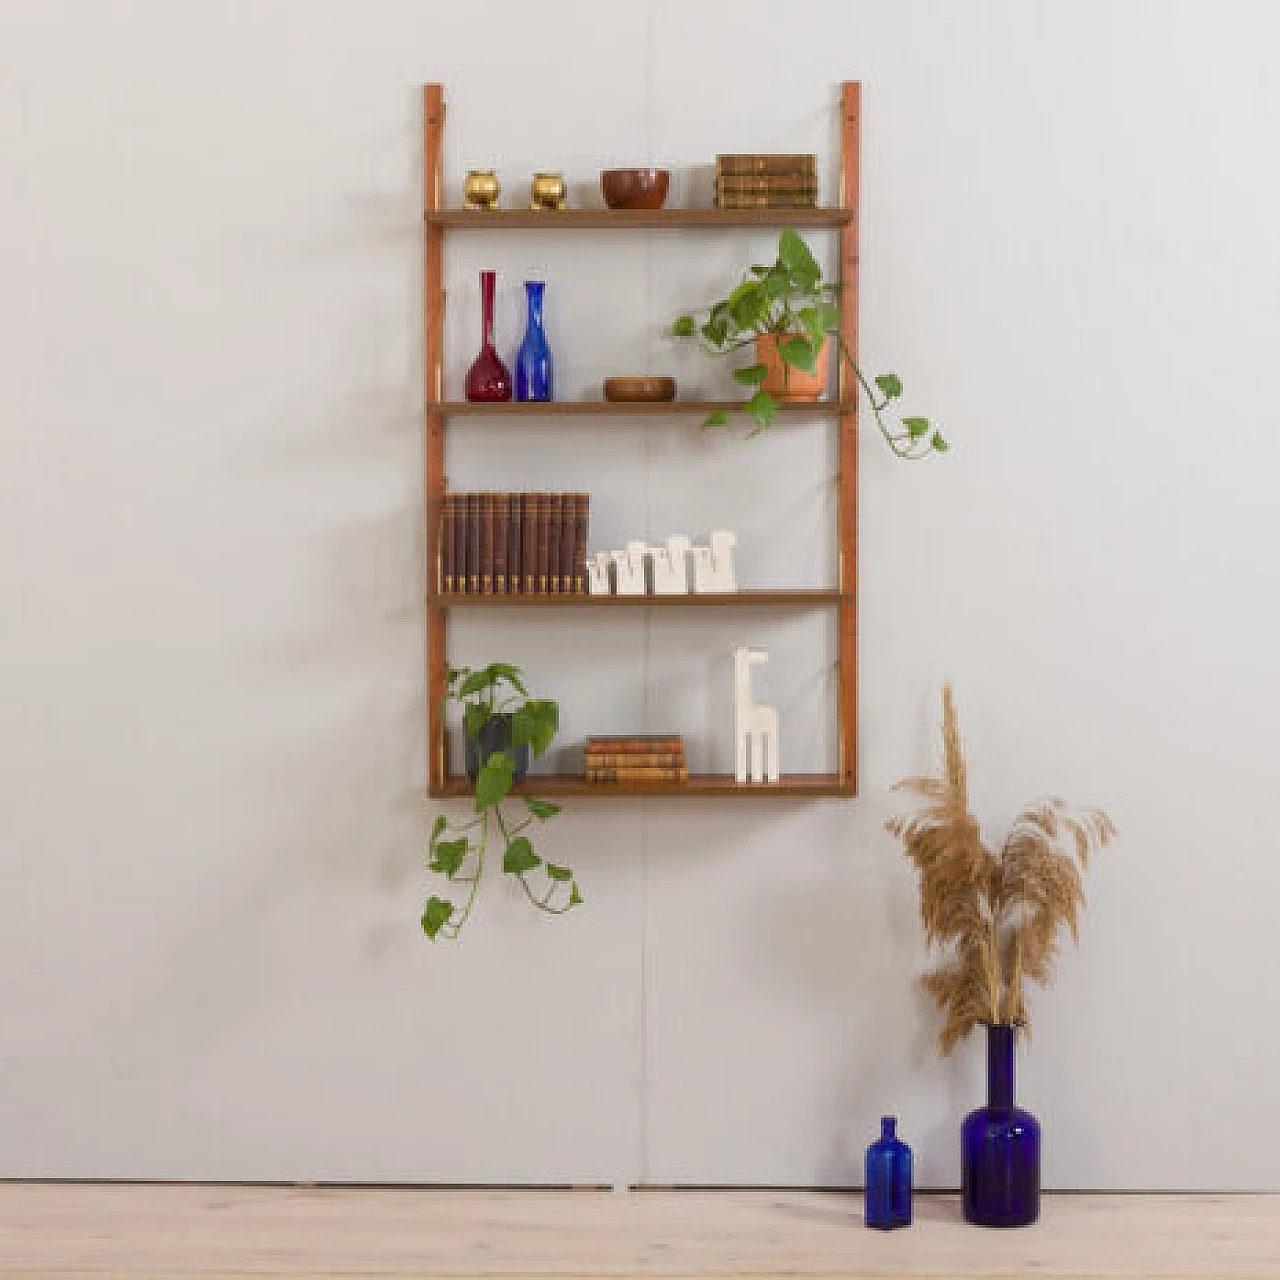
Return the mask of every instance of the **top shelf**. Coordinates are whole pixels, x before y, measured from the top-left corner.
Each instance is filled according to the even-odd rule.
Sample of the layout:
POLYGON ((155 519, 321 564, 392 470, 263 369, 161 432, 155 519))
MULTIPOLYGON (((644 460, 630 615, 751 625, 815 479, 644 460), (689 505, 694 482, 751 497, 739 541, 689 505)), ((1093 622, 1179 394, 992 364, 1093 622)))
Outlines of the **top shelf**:
POLYGON ((841 227, 852 222, 853 210, 833 208, 780 208, 735 210, 712 208, 668 208, 653 210, 576 209, 537 211, 513 209, 484 210, 452 208, 423 211, 427 225, 493 229, 623 229, 768 227, 841 227))

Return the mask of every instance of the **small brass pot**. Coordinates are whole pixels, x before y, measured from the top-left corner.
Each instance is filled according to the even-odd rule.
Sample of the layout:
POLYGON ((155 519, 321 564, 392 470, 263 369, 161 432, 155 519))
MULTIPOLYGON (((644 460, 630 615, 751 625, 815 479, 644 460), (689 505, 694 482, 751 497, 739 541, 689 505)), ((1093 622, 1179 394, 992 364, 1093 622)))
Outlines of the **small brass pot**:
POLYGON ((484 209, 488 210, 496 208, 501 190, 501 186, 493 170, 469 170, 464 181, 464 206, 469 209, 484 209))
POLYGON ((565 206, 567 191, 565 180, 560 173, 534 173, 530 186, 530 210, 562 210, 565 206))

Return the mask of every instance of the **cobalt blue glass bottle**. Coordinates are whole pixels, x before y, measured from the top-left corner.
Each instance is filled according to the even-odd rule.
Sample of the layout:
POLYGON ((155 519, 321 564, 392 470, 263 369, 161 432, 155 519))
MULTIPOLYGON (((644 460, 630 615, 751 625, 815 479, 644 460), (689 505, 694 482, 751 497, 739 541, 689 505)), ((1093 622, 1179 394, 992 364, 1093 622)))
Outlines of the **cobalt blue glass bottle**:
POLYGON ((552 358, 544 330, 542 309, 544 281, 525 281, 527 300, 527 321, 525 334, 517 355, 515 375, 517 401, 550 401, 553 396, 553 379, 552 358))
POLYGON ((1038 1218, 1040 1187, 1040 1127, 1034 1116, 1014 1105, 1014 1061, 1016 1028, 1009 1024, 988 1024, 987 1035, 988 1105, 968 1114, 962 1126, 962 1197, 964 1217, 973 1224, 996 1227, 1032 1225, 1038 1218))
POLYGON ((865 1174, 865 1223, 868 1227, 886 1230, 910 1225, 912 1217, 912 1157, 910 1148, 896 1137, 896 1117, 882 1117, 882 1130, 880 1139, 870 1145, 866 1153, 865 1174))

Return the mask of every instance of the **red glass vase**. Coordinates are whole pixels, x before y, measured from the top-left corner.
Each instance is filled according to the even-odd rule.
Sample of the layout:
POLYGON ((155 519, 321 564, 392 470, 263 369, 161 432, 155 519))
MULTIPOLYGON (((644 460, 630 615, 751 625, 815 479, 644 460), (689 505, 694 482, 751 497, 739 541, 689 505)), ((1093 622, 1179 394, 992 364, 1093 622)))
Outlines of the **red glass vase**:
POLYGON ((476 402, 498 402, 510 400, 512 395, 512 381, 510 373, 499 357, 493 343, 493 316, 495 285, 495 271, 486 270, 480 273, 482 305, 482 347, 466 376, 465 389, 466 400, 476 402))

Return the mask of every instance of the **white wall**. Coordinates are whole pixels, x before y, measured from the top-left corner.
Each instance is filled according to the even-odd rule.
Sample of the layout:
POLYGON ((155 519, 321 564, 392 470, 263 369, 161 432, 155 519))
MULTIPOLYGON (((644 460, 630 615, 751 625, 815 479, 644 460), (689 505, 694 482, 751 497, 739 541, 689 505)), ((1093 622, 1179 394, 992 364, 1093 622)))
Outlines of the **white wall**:
MULTIPOLYGON (((932 1018, 911 985, 922 961, 911 876, 881 827, 890 782, 933 761, 938 684, 954 679, 972 749, 978 807, 998 825, 1021 799, 1050 790, 1111 808, 1124 837, 1093 874, 1083 944, 1042 999, 1020 1093, 1047 1126, 1046 1183, 1061 1187, 1280 1187, 1280 1092, 1275 1083, 1277 652, 1275 349, 1280 279, 1280 9, 1255 3, 759 3, 232 3, 7 1, 0 29, 0 1175, 462 1181, 851 1182, 880 1111, 897 1110, 928 1184, 955 1183, 957 1120, 979 1095, 978 1044, 939 1065, 932 1018), (683 173, 724 149, 831 150, 837 82, 865 81, 863 350, 874 369, 892 364, 956 443, 945 462, 901 466, 866 432, 861 467, 861 785, 857 803, 574 803, 546 845, 578 868, 589 903, 569 921, 536 921, 499 885, 454 950, 417 934, 425 818, 421 641, 419 83, 446 81, 451 191, 468 165, 492 160, 516 200, 531 169, 558 165, 585 186, 602 164, 658 160, 683 173)), ((491 425, 461 434, 449 459, 455 484, 591 486, 601 537, 736 522, 747 581, 823 583, 831 518, 829 431, 803 424, 746 447, 705 440, 691 427, 578 421, 543 435, 491 425)), ((721 654, 742 633, 775 647, 773 681, 793 766, 830 764, 830 619, 605 619, 587 635, 560 617, 456 624, 458 654, 513 656, 565 704, 566 734, 678 723, 705 758, 723 750, 721 654)), ((660 333, 673 311, 708 296, 763 239, 459 240, 449 259, 452 387, 476 339, 475 268, 502 270, 505 343, 518 340, 515 294, 525 271, 544 271, 565 392, 584 393, 606 372, 673 368, 692 391, 721 375, 670 350, 660 333)))

